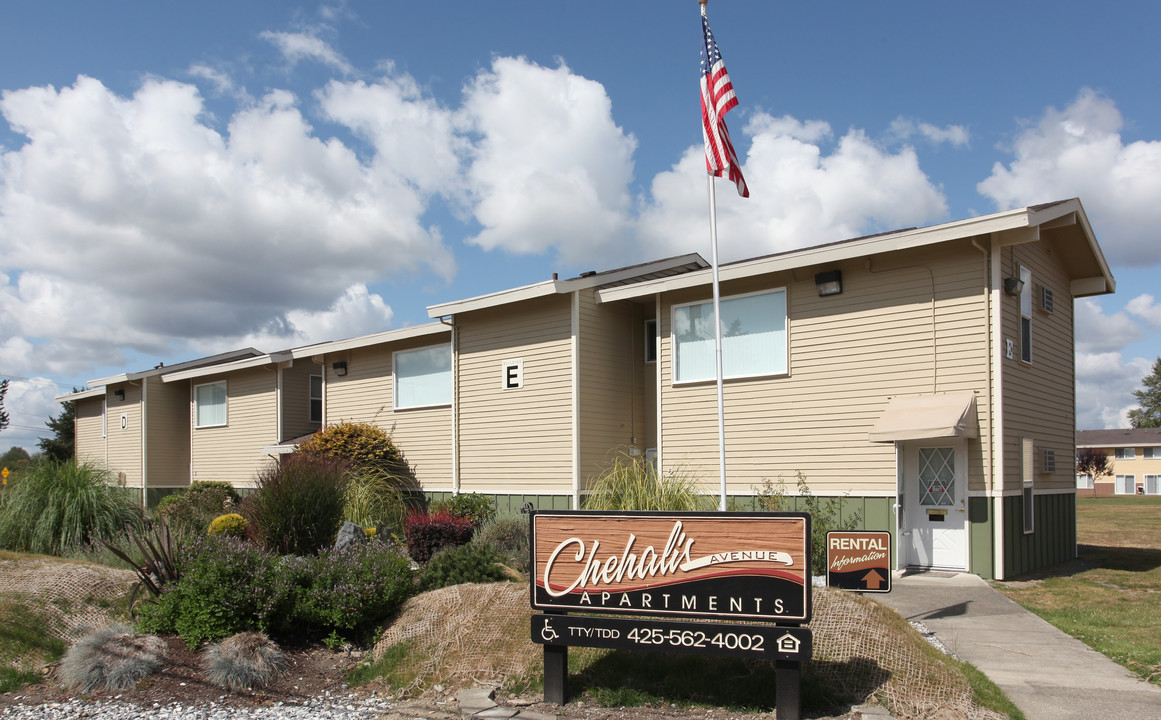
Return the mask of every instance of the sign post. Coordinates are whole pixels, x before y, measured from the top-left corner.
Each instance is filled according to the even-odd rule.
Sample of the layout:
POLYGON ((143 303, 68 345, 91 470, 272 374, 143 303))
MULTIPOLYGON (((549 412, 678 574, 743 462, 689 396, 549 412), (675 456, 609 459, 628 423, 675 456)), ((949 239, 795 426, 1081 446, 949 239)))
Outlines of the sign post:
POLYGON ((731 513, 536 511, 531 514, 531 605, 542 613, 532 616, 531 640, 544 646, 545 701, 563 705, 567 700, 567 651, 568 645, 764 659, 776 662, 777 715, 784 720, 797 720, 801 715, 800 668, 812 656, 811 630, 800 626, 811 619, 811 585, 809 571, 810 516, 805 513, 731 513), (595 616, 568 613, 600 613, 595 616))

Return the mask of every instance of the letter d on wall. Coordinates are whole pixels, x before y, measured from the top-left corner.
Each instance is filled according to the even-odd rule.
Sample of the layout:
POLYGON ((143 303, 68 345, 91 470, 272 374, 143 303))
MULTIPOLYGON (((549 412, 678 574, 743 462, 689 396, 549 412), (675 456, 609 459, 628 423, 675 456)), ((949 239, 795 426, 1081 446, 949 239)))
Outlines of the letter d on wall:
POLYGON ((518 359, 510 359, 502 361, 502 389, 506 390, 519 389, 523 387, 523 361, 521 357, 518 359))

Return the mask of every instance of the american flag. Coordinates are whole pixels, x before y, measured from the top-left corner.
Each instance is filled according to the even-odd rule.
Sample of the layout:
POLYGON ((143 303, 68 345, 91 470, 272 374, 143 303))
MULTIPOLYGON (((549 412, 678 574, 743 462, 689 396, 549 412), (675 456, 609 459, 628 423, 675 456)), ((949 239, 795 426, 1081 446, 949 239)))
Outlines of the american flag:
POLYGON ((724 117, 738 102, 720 52, 708 23, 707 17, 703 13, 702 18, 704 45, 701 56, 701 84, 703 131, 706 155, 707 173, 717 177, 727 177, 735 183, 740 196, 749 198, 749 190, 741 171, 735 150, 731 141, 724 117))

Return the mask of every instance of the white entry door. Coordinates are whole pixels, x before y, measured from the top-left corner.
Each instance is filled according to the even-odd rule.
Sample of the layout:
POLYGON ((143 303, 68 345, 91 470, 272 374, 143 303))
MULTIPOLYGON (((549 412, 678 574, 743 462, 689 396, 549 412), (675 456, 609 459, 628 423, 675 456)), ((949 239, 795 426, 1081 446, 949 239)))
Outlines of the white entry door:
POLYGON ((903 482, 904 516, 903 539, 900 544, 905 549, 907 566, 966 570, 968 559, 968 528, 966 506, 966 443, 960 439, 919 443, 907 443, 904 448, 904 477, 903 482))

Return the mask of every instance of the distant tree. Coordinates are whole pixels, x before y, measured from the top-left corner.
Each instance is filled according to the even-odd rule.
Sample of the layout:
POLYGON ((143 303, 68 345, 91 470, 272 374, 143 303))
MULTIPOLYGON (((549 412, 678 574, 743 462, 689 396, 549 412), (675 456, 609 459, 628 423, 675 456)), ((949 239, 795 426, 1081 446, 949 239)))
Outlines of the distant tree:
MULTIPOLYGON (((53 436, 49 438, 41 438, 37 442, 43 456, 47 459, 59 462, 70 460, 74 457, 75 445, 75 428, 76 406, 75 402, 66 402, 61 413, 55 417, 51 417, 46 423, 47 427, 53 431, 53 436)), ((79 390, 74 388, 74 393, 79 390)))
POLYGON ((1129 412, 1129 419, 1133 428, 1152 428, 1161 427, 1161 356, 1154 361, 1152 372, 1142 380, 1143 388, 1133 392, 1140 407, 1129 412))
POLYGON ((1082 448, 1077 451, 1076 464, 1076 471, 1078 475, 1090 475, 1094 483, 1099 482, 1102 477, 1106 477, 1112 474, 1107 453, 1093 448, 1082 448))
POLYGON ((9 423, 9 415, 4 409, 4 399, 8 389, 9 381, 6 379, 0 381, 0 430, 5 429, 9 423))

